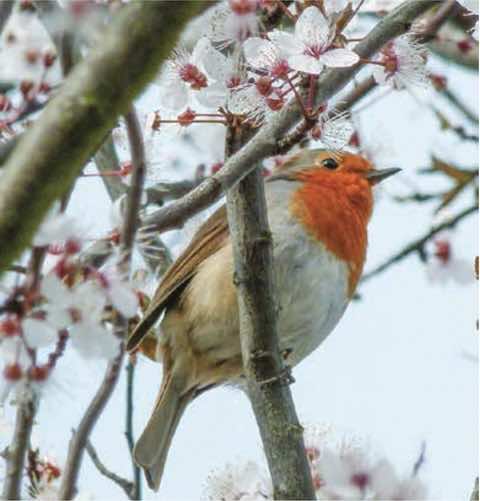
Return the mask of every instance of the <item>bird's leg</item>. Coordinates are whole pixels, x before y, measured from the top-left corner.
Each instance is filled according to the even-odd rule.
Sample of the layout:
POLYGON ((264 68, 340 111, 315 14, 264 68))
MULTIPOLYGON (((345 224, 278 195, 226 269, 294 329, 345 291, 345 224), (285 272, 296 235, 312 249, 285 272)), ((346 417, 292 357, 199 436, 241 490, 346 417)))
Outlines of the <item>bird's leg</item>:
POLYGON ((291 366, 285 365, 278 374, 272 377, 257 382, 262 387, 273 383, 278 382, 283 385, 287 385, 291 384, 295 382, 295 380, 291 372, 291 366))
MULTIPOLYGON (((291 373, 291 367, 287 365, 283 367, 277 375, 265 379, 257 382, 261 387, 278 381, 282 384, 286 385, 296 382, 291 373)), ((263 359, 269 357, 273 358, 273 353, 268 350, 256 350, 251 353, 251 357, 254 359, 263 359)), ((284 360, 292 353, 292 349, 288 348, 281 352, 282 357, 284 360)))

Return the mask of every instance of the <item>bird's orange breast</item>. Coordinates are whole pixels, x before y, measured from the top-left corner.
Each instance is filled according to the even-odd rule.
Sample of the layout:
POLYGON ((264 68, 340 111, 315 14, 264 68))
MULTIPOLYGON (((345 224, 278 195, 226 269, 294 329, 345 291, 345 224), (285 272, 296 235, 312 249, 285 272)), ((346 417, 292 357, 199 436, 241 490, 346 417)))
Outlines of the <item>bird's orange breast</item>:
POLYGON ((349 270, 348 289, 349 297, 353 295, 362 271, 366 255, 367 241, 367 226, 372 210, 373 201, 371 188, 366 180, 357 175, 348 173, 342 174, 315 170, 301 172, 297 177, 304 184, 293 194, 290 204, 290 209, 293 215, 305 228, 308 233, 316 240, 324 244, 327 249, 347 264, 349 270))

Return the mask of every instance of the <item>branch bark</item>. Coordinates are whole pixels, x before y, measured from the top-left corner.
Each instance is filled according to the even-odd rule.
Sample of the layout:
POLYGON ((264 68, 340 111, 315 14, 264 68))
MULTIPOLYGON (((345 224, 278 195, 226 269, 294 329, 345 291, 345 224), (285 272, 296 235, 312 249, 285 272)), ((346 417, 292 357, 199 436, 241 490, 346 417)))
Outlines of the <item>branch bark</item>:
MULTIPOLYGON (((144 224, 150 224, 159 231, 164 231, 181 226, 189 218, 214 203, 226 191, 232 187, 255 168, 259 161, 278 153, 278 142, 298 123, 302 116, 301 111, 296 102, 292 101, 269 121, 241 150, 234 154, 214 176, 208 178, 198 187, 177 201, 152 213, 146 220, 144 224)), ((408 31, 413 21, 439 1, 437 0, 408 0, 393 12, 383 18, 361 42, 354 49, 362 59, 368 59, 390 40, 408 31)), ((354 77, 363 66, 360 62, 355 66, 343 69, 332 69, 324 71, 318 81, 318 87, 315 98, 315 106, 322 104, 339 91, 354 77)))
MULTIPOLYGON (((256 168, 228 192, 226 204, 230 236, 232 242, 234 261, 234 282, 237 288, 237 299, 239 311, 240 336, 244 373, 246 377, 248 394, 258 425, 273 484, 275 499, 314 499, 315 495, 303 439, 303 429, 299 423, 292 397, 288 384, 293 381, 279 351, 276 322, 277 310, 274 297, 272 240, 268 222, 263 179, 259 163, 256 168)), ((241 148, 243 144, 253 132, 234 122, 227 128, 225 160, 241 148)))
POLYGON ((279 352, 276 325, 276 311, 273 293, 272 242, 266 214, 266 205, 263 180, 258 167, 227 193, 227 210, 234 255, 235 268, 234 281, 237 287, 240 324, 240 335, 244 370, 247 380, 248 393, 258 424, 273 483, 275 499, 314 499, 315 495, 303 441, 303 429, 299 423, 288 384, 291 380, 279 352))
POLYGON ((4 271, 30 242, 33 234, 54 200, 64 195, 83 166, 102 142, 119 115, 126 112, 130 103, 154 76, 163 60, 169 55, 182 28, 191 17, 205 7, 201 2, 189 1, 175 2, 174 7, 167 1, 145 2, 132 2, 122 9, 107 30, 98 48, 92 50, 88 57, 74 68, 56 97, 45 108, 41 121, 37 121, 22 137, 18 145, 8 158, 0 189, 0 241, 9 243, 0 247, 0 273, 4 271))
POLYGON ((22 499, 21 490, 21 485, 27 449, 29 444, 35 416, 37 408, 37 399, 29 387, 27 390, 20 396, 21 400, 17 403, 17 410, 15 422, 15 428, 11 443, 5 453, 6 463, 6 471, 3 488, 2 499, 11 500, 15 500, 22 499))

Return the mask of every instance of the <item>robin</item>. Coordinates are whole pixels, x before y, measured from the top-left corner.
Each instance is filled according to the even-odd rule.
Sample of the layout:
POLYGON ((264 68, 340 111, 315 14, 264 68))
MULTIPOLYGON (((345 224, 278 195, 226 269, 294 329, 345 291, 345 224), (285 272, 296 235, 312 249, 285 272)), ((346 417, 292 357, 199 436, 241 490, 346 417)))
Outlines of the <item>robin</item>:
MULTIPOLYGON (((367 227, 374 203, 372 187, 400 170, 396 168, 376 170, 368 160, 357 154, 331 152, 323 150, 304 150, 288 158, 266 181, 266 195, 269 225, 272 233, 276 298, 279 304, 278 329, 279 349, 286 355, 288 365, 295 365, 317 348, 338 323, 354 293, 364 265, 367 247, 367 227)), ((163 363, 163 381, 153 412, 134 449, 135 460, 144 470, 148 484, 153 490, 158 490, 172 437, 183 413, 190 402, 204 391, 225 383, 241 385, 242 367, 236 287, 233 282, 234 263, 225 207, 221 207, 201 226, 188 246, 165 274, 144 317, 134 330, 127 342, 127 350, 134 350, 142 343, 147 347, 151 329, 163 313, 156 349, 158 359, 163 363)))

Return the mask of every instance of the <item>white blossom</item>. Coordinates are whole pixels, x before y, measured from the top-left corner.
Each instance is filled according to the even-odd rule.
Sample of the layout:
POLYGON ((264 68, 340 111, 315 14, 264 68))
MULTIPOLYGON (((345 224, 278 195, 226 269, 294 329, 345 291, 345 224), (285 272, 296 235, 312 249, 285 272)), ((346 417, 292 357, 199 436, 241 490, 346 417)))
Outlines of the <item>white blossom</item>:
POLYGON ((258 21, 256 13, 258 0, 231 0, 227 3, 222 3, 211 17, 209 31, 207 35, 214 43, 218 44, 222 47, 226 47, 234 43, 244 42, 248 37, 256 35, 258 31, 258 21))
POLYGON ((60 212, 60 203, 55 203, 40 226, 33 240, 33 246, 45 246, 57 242, 64 242, 68 240, 76 240, 82 231, 75 219, 63 212, 60 212))
POLYGON ((429 250, 429 256, 426 269, 428 280, 434 284, 445 284, 452 281, 462 285, 474 282, 474 274, 473 263, 469 262, 465 259, 456 256, 453 247, 450 234, 445 232, 436 236, 429 250))
POLYGON ((61 329, 68 328, 72 344, 85 358, 112 358, 117 352, 119 342, 103 324, 102 319, 103 310, 107 303, 107 297, 103 290, 95 281, 91 279, 81 283, 70 289, 53 273, 49 273, 43 278, 41 286, 41 294, 48 301, 44 308, 46 325, 56 332, 61 329))
POLYGON ((419 45, 413 41, 409 35, 405 35, 389 43, 381 52, 378 61, 382 63, 381 65, 374 65, 373 72, 373 76, 378 84, 382 84, 389 85, 397 89, 402 89, 411 86, 426 86, 428 81, 425 65, 426 62, 424 49, 419 45))
MULTIPOLYGON (((392 465, 386 458, 374 457, 365 441, 353 436, 340 436, 334 433, 330 426, 306 426, 305 437, 305 447, 317 499, 361 500, 365 499, 378 500, 417 500, 424 499, 426 495, 425 485, 416 477, 410 474, 399 476, 392 465)), ((254 463, 250 462, 239 466, 227 465, 223 471, 218 471, 209 476, 203 498, 208 501, 221 500, 225 501, 273 499, 273 491, 268 475, 254 463)))
MULTIPOLYGON (((256 37, 252 37, 245 41, 243 48, 246 61, 254 69, 266 71, 273 78, 281 77, 287 74, 289 70, 288 59, 288 53, 280 44, 276 44, 269 40, 256 37)), ((275 31, 270 34, 275 41, 277 31, 275 31)))
POLYGON ((271 483, 268 476, 254 462, 248 462, 242 465, 236 466, 229 464, 222 470, 211 474, 207 480, 207 485, 202 497, 206 501, 253 501, 269 499, 273 499, 271 483))
POLYGON ((232 89, 239 85, 239 77, 238 79, 234 60, 230 57, 226 56, 214 48, 210 41, 205 37, 202 44, 201 51, 201 61, 204 71, 208 78, 208 85, 197 93, 196 98, 199 103, 209 109, 216 109, 221 106, 225 105, 232 89))
POLYGON ((334 113, 334 108, 328 109, 321 113, 318 119, 318 123, 312 130, 311 134, 314 139, 320 141, 327 149, 335 151, 340 151, 348 144, 351 137, 354 132, 354 127, 347 112, 338 114, 334 113))
POLYGON ((10 17, 2 32, 0 40, 0 79, 10 81, 31 81, 38 84, 45 74, 44 55, 55 53, 55 48, 42 24, 35 15, 27 11, 15 11, 10 17))
POLYGON ((167 67, 165 71, 160 77, 160 97, 162 106, 169 110, 176 111, 182 110, 189 105, 192 101, 194 93, 208 86, 208 81, 207 77, 200 67, 202 57, 205 45, 207 43, 206 38, 202 37, 197 43, 191 53, 185 49, 179 48, 174 51, 174 55, 167 63, 167 67))
POLYGON ((296 23, 294 34, 277 30, 270 34, 270 40, 288 55, 288 62, 291 68, 305 73, 317 75, 322 71, 325 66, 332 67, 347 67, 356 64, 359 60, 358 54, 346 48, 331 48, 335 35, 335 29, 317 7, 310 6, 303 11, 296 23))
POLYGON ((107 273, 102 273, 103 278, 102 283, 103 288, 109 302, 114 308, 126 318, 131 318, 136 314, 139 304, 137 295, 127 281, 123 280, 114 272, 107 273))

